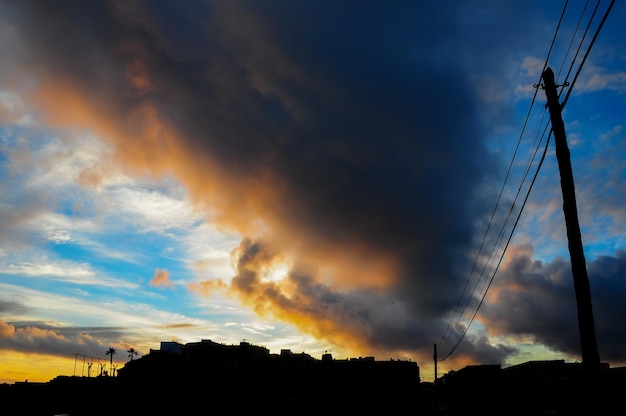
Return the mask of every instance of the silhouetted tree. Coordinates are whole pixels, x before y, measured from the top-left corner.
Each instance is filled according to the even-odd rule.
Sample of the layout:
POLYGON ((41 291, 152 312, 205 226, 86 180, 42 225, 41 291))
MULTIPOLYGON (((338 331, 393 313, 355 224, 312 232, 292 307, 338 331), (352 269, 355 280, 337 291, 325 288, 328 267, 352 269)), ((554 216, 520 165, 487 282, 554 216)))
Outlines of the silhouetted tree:
POLYGON ((130 361, 132 361, 134 357, 134 356, 138 355, 138 353, 134 348, 130 348, 130 349, 126 351, 129 353, 130 361))
POLYGON ((106 352, 106 355, 110 355, 110 364, 111 372, 112 374, 113 365, 112 363, 113 355, 116 354, 116 350, 114 348, 110 347, 106 352))

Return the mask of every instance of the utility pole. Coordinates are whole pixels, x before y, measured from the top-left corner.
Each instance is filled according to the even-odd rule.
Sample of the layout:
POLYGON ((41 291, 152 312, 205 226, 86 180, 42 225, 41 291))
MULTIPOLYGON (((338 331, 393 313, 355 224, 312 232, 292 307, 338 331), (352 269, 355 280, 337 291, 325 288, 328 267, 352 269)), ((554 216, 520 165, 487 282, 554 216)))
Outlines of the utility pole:
POLYGON ((563 209, 565 220, 577 306, 579 333, 581 345, 583 369, 587 376, 596 379, 600 372, 600 360, 597 345, 591 299, 590 288, 577 212, 574 183, 569 149, 567 144, 564 124, 561 113, 562 108, 559 102, 553 71, 548 66, 542 74, 555 143, 556 153, 561 179, 561 186, 563 198, 563 209))
POLYGON ((437 352, 437 345, 435 342, 434 347, 434 352, 433 356, 434 360, 434 382, 436 383, 438 375, 437 372, 437 363, 438 359, 437 352))

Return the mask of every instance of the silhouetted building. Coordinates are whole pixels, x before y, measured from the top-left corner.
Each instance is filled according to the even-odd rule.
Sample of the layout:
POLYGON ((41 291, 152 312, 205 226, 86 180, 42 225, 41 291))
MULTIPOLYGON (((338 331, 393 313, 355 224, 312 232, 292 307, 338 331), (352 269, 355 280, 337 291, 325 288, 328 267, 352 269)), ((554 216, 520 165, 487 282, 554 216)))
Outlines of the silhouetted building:
POLYGON ((589 414, 615 415, 622 414, 618 407, 621 396, 618 389, 626 385, 624 377, 620 377, 619 372, 612 372, 607 364, 601 364, 603 378, 590 382, 586 377, 581 363, 567 363, 563 360, 548 360, 546 361, 530 361, 505 368, 495 365, 485 365, 469 366, 457 371, 453 371, 441 378, 437 384, 438 399, 442 403, 446 414, 466 414, 475 412, 483 414, 498 415, 504 414, 511 415, 550 414, 559 415, 584 413, 589 414))
POLYGON ((416 363, 409 361, 376 361, 373 356, 336 360, 329 354, 324 354, 320 361, 305 353, 295 353, 285 348, 278 354, 271 354, 267 348, 242 342, 238 345, 226 345, 207 340, 181 345, 161 344, 162 350, 151 350, 149 354, 129 362, 117 372, 119 380, 126 385, 141 385, 153 391, 165 389, 170 393, 207 397, 220 401, 225 400, 234 401, 252 409, 282 407, 288 404, 297 404, 318 407, 348 408, 378 406, 392 407, 406 401, 415 396, 419 383, 419 368, 416 363))
MULTIPOLYGON (((160 350, 158 351, 167 352, 172 352, 180 355, 184 346, 184 345, 179 343, 175 341, 161 341, 160 346, 160 350)), ((150 351, 153 352, 152 348, 150 351)))

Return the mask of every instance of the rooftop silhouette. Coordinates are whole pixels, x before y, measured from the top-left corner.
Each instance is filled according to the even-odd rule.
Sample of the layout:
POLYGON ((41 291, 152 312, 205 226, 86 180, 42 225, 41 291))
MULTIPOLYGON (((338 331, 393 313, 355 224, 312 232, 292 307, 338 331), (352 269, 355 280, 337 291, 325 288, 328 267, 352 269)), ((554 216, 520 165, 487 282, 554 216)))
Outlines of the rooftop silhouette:
POLYGON ((23 415, 71 415, 202 414, 218 407, 230 409, 234 412, 270 411, 279 414, 306 411, 326 412, 339 411, 382 413, 409 412, 420 415, 442 414, 457 415, 478 412, 491 415, 570 414, 584 410, 605 415, 622 415, 620 407, 621 393, 626 386, 626 368, 612 368, 602 364, 602 378, 591 382, 586 378, 581 363, 566 363, 562 360, 532 361, 505 368, 495 364, 468 366, 457 371, 451 371, 432 383, 421 382, 418 363, 400 360, 379 361, 372 357, 337 359, 327 352, 319 360, 303 352, 297 353, 285 348, 275 355, 265 347, 242 342, 237 345, 227 345, 207 340, 189 343, 161 342, 160 347, 139 358, 131 358, 115 375, 103 373, 96 377, 58 376, 46 383, 32 383, 26 382, 0 386, 0 398, 23 415))

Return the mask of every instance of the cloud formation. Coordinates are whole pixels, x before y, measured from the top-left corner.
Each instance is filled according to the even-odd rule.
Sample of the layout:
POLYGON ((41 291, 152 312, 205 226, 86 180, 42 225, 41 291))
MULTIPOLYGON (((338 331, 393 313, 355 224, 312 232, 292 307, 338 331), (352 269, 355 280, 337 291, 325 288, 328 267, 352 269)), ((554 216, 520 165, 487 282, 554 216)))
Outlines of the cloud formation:
POLYGON ((170 279, 170 275, 167 269, 160 269, 156 268, 154 275, 150 281, 149 280, 149 285, 157 287, 167 287, 171 288, 175 286, 170 279))
MULTIPOLYGON (((485 143, 489 133, 506 123, 507 105, 487 92, 507 81, 495 76, 504 65, 529 55, 506 53, 520 44, 518 25, 533 25, 518 16, 534 11, 519 3, 492 2, 488 14, 461 6, 449 12, 447 5, 365 6, 357 2, 197 2, 181 5, 174 2, 21 2, 1 6, 11 21, 10 32, 0 47, 9 62, 1 75, 4 83, 19 91, 50 126, 91 131, 112 145, 115 159, 129 174, 176 178, 186 188, 194 205, 208 221, 243 238, 233 254, 236 275, 189 284, 201 294, 223 289, 260 314, 292 323, 300 330, 347 349, 369 353, 429 354, 445 329, 471 263, 477 240, 497 196, 490 184, 499 179, 503 167, 485 143), (484 123, 485 113, 506 116, 494 125, 484 123), (288 269, 281 278, 270 278, 271 271, 282 266, 288 269), (477 19, 459 19, 468 12, 477 19), (478 31, 479 24, 491 29, 478 31)), ((509 263, 483 320, 490 333, 530 334, 550 346, 574 353, 575 333, 556 336, 558 317, 572 319, 572 309, 544 310, 571 295, 563 263, 535 264, 529 256, 518 256, 509 263), (541 296, 527 299, 530 289, 540 291, 541 296), (528 281, 529 273, 541 279, 528 281)), ((459 361, 479 358, 500 363, 515 349, 492 344, 477 334, 461 347, 459 361)), ((621 256, 596 260, 593 267, 615 266, 625 259, 621 256)), ((157 270, 151 284, 171 285, 167 271, 157 270)), ((105 170, 83 178, 82 186, 96 186, 105 170)), ((6 105, 2 118, 16 118, 6 105)), ((527 59, 525 70, 537 64, 527 59)), ((596 80, 587 87, 602 85, 596 80)))
MULTIPOLYGON (((549 263, 533 259, 533 246, 527 245, 514 250, 509 261, 501 271, 493 288, 489 293, 490 300, 482 309, 481 318, 492 335, 507 334, 511 336, 530 337, 536 344, 542 344, 555 351, 559 351, 576 358, 580 351, 580 342, 577 317, 577 310, 570 259, 556 258, 549 263)), ((626 344, 626 332, 622 326, 616 323, 626 318, 626 310, 621 304, 626 288, 623 278, 626 267, 626 252, 620 251, 614 256, 601 256, 588 263, 588 273, 592 298, 596 335, 600 355, 603 360, 618 363, 624 363, 625 358, 622 352, 626 344)))
MULTIPOLYGON (((96 334, 100 331, 94 328, 53 328, 41 323, 29 323, 18 325, 5 322, 0 319, 0 350, 6 350, 53 355, 61 357, 68 357, 68 351, 74 351, 79 354, 90 356, 100 357, 109 346, 88 333, 96 334)), ((107 327, 108 332, 112 330, 107 327)))

